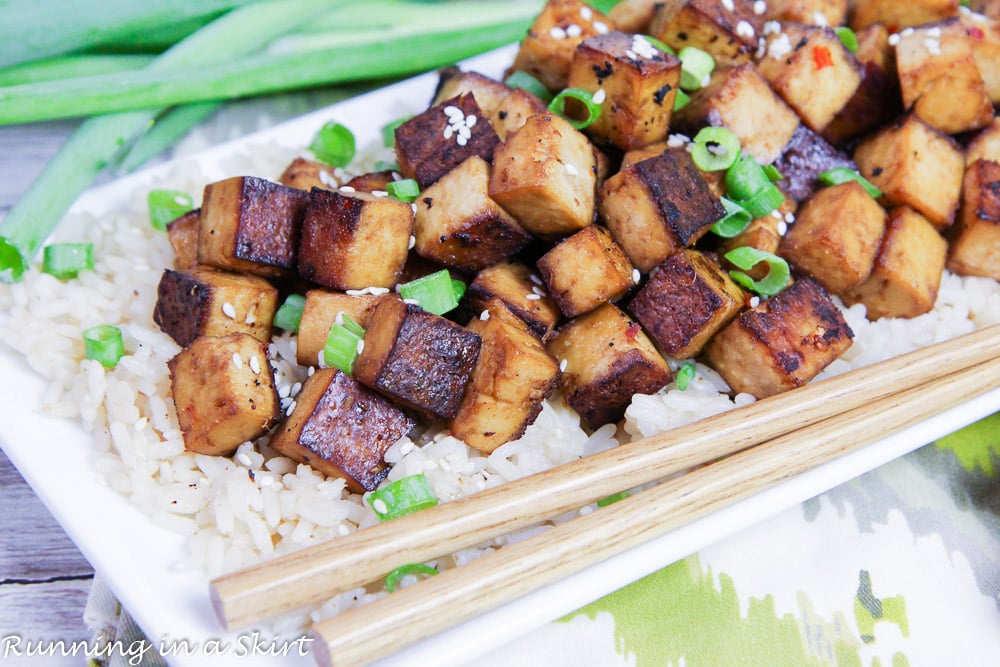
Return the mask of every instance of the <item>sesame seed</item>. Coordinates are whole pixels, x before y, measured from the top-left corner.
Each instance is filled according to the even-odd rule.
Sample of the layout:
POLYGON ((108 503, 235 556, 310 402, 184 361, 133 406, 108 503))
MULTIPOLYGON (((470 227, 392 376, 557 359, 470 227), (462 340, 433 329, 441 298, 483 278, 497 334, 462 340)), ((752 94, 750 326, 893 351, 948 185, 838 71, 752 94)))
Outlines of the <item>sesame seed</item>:
POLYGON ((342 193, 352 193, 356 192, 356 190, 353 186, 349 186, 345 185, 340 187, 339 190, 342 193))
POLYGON ((380 498, 376 498, 372 503, 372 508, 376 513, 381 514, 385 514, 388 512, 388 508, 385 502, 380 498))
POLYGON ((246 452, 241 452, 235 457, 238 462, 246 467, 250 467, 252 465, 252 461, 249 456, 246 452))
POLYGON ((335 317, 335 323, 341 326, 343 326, 344 319, 344 315, 345 315, 343 311, 338 311, 338 312, 335 317))
POLYGON ((625 55, 629 58, 633 60, 638 60, 638 55, 632 50, 630 49, 625 51, 625 55))
POLYGON ((775 210, 771 212, 771 216, 778 220, 784 219, 782 214, 779 210, 775 210))
POLYGON ((294 396, 300 392, 302 388, 302 382, 295 382, 291 387, 291 395, 294 396))
POLYGON ((641 272, 637 269, 633 269, 632 274, 632 281, 635 283, 639 283, 641 279, 641 272))
POLYGON ((888 41, 889 45, 894 46, 898 45, 900 41, 900 34, 893 34, 888 36, 888 41))
POLYGON ((912 27, 908 27, 903 30, 899 33, 901 37, 905 38, 913 34, 914 33, 914 29, 912 27))
POLYGON ((464 117, 464 112, 460 108, 453 105, 448 105, 443 108, 443 112, 450 118, 460 119, 464 117))
POLYGON ((237 353, 233 353, 232 358, 232 362, 234 366, 238 369, 242 369, 243 363, 241 356, 237 353))
POLYGON ((595 31, 599 34, 606 34, 609 32, 609 28, 607 24, 601 21, 594 21, 592 25, 595 31))
POLYGON ((283 399, 289 398, 291 391, 290 385, 284 384, 280 384, 277 389, 279 397, 283 399))
POLYGON ((766 2, 763 0, 756 0, 753 6, 753 10, 756 15, 762 15, 766 12, 767 8, 766 2))
POLYGON ((286 416, 290 416, 294 411, 297 406, 297 402, 294 400, 292 400, 289 405, 286 411, 286 416))
POLYGON ((750 38, 754 37, 756 33, 752 25, 748 21, 742 20, 737 23, 736 30, 737 35, 745 37, 750 38))
POLYGON ((404 299, 402 300, 404 304, 413 305, 419 305, 419 300, 415 299, 404 299))
POLYGON ((644 58, 651 59, 657 55, 658 50, 654 48, 650 42, 641 35, 634 35, 631 46, 631 50, 644 58))
POLYGON ((564 373, 568 365, 568 360, 566 359, 562 359, 559 364, 559 370, 564 373))
POLYGON ((261 370, 259 361, 257 356, 249 357, 248 364, 251 370, 255 374, 259 374, 261 370))
POLYGON ((772 20, 765 23, 763 27, 763 35, 777 34, 781 34, 781 24, 777 21, 772 20))
POLYGON ((465 124, 467 128, 471 128, 475 126, 477 122, 477 115, 468 115, 465 120, 465 124))
POLYGON ((573 24, 566 28, 566 35, 573 38, 578 37, 582 35, 582 29, 579 25, 573 24))
POLYGON ((727 10, 731 12, 736 10, 735 8, 733 0, 722 0, 721 5, 727 10))
POLYGON ((356 345, 356 352, 359 356, 363 351, 365 346, 364 343, 364 339, 359 339, 356 345))
POLYGON ((711 80, 711 76, 710 74, 706 74, 701 81, 701 87, 703 88, 708 86, 711 80))
POLYGON ((538 285, 542 285, 543 284, 541 278, 535 274, 530 274, 529 277, 530 281, 538 285))
POLYGON ((416 239, 414 235, 409 236, 408 249, 412 249, 415 247, 416 243, 416 239))
POLYGON ((604 89, 599 89, 592 95, 592 101, 596 104, 602 104, 606 99, 606 93, 604 89))
POLYGON ((463 136, 459 135, 457 138, 456 142, 459 146, 463 146, 467 145, 467 139, 463 136))
POLYGON ((417 213, 418 209, 417 204, 415 203, 411 203, 411 209, 414 214, 417 213))
POLYGON ((490 314, 488 310, 483 310, 479 317, 480 321, 488 321, 490 318, 490 314))
POLYGON ((788 227, 787 223, 783 219, 778 224, 776 229, 779 236, 783 236, 787 233, 788 227))
POLYGON ((690 143, 691 139, 685 135, 681 134, 671 134, 668 138, 668 146, 674 148, 686 145, 686 144, 690 143))
POLYGON ((755 56, 757 59, 761 59, 766 55, 767 49, 767 40, 763 37, 758 37, 758 47, 755 56))
POLYGON ((826 16, 822 12, 816 11, 813 14, 813 22, 816 26, 823 27, 827 27, 828 23, 826 16))
POLYGON ((537 286, 533 286, 535 287, 532 287, 532 292, 537 295, 540 296, 546 296, 546 294, 544 290, 537 286))
POLYGON ((235 320, 236 314, 235 307, 229 302, 223 302, 221 309, 223 314, 230 319, 235 320))
POLYGON ((593 16, 593 12, 591 8, 584 6, 586 7, 581 7, 580 11, 580 15, 584 20, 588 21, 592 20, 593 16))
POLYGON ((533 293, 525 295, 525 299, 534 301, 535 300, 540 300, 541 296, 537 294, 533 293))
MULTIPOLYGON (((311 366, 310 365, 307 371, 307 377, 312 377, 315 373, 315 367, 311 366)), ((322 356, 323 352, 320 352, 321 357, 322 356)))
POLYGON ((320 169, 318 173, 318 178, 320 182, 324 185, 328 187, 337 187, 338 183, 332 176, 328 171, 320 169))
POLYGON ((784 221, 789 224, 795 222, 795 215, 791 212, 787 212, 784 216, 784 221))
POLYGON ((768 56, 772 58, 779 59, 783 57, 792 51, 792 47, 789 38, 787 34, 782 33, 782 34, 770 43, 768 49, 768 56))
POLYGON ((760 298, 757 296, 755 296, 750 299, 749 303, 751 307, 757 307, 760 303, 760 298))
POLYGON ((579 173, 576 167, 569 163, 564 164, 567 174, 575 177, 579 173))
POLYGON ((549 33, 552 38, 558 40, 566 38, 567 34, 563 28, 555 26, 550 29, 549 33))

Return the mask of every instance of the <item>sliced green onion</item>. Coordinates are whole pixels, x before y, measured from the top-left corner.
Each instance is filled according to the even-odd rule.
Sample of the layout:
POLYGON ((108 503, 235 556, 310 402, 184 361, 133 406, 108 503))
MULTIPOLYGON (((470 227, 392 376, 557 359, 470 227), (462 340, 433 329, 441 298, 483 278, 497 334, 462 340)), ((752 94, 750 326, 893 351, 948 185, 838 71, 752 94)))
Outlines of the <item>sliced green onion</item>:
POLYGON ((382 522, 397 518, 438 504, 438 500, 423 474, 416 474, 398 480, 372 492, 368 498, 368 504, 382 522))
POLYGON ((337 315, 335 322, 345 328, 345 329, 359 338, 363 338, 367 330, 345 313, 341 311, 337 315))
POLYGON ((689 386, 691 381, 694 379, 696 370, 693 362, 687 361, 679 369, 677 373, 676 380, 677 388, 682 391, 685 391, 689 386))
POLYGON ((377 160, 374 165, 375 171, 400 171, 400 168, 398 164, 394 162, 390 162, 383 160, 377 160))
POLYGON ((718 236, 725 238, 732 238, 743 232, 749 225, 753 219, 749 212, 737 203, 732 201, 725 197, 721 197, 720 200, 727 212, 725 216, 719 220, 711 227, 711 231, 718 236))
POLYGON ((598 499, 596 503, 598 507, 605 507, 624 499, 629 496, 629 491, 624 491, 602 498, 598 499))
POLYGON ((403 284, 399 286, 399 293, 404 300, 415 302, 426 311, 440 315, 449 312, 458 306, 459 299, 456 294, 456 288, 447 269, 439 271, 403 284))
POLYGON ((125 353, 122 333, 119 328, 111 325, 103 324, 88 329, 83 332, 86 359, 98 361, 106 368, 114 368, 125 353))
POLYGON ((725 259, 744 271, 730 271, 730 275, 735 282, 743 287, 763 296, 772 296, 784 289, 790 279, 790 268, 785 260, 773 254, 748 246, 742 246, 724 254, 725 259), (756 281, 744 272, 750 270, 763 261, 768 265, 768 273, 762 280, 756 281))
POLYGON ((729 168, 740 156, 740 142, 737 136, 730 130, 724 127, 704 127, 694 136, 691 154, 692 158, 698 168, 703 171, 720 171, 729 168))
POLYGON ((94 266, 93 257, 93 243, 56 243, 44 247, 42 271, 62 280, 74 278, 83 270, 93 270, 94 266))
POLYGON ((837 167, 818 174, 818 178, 824 185, 837 185, 852 181, 855 181, 862 185, 865 189, 872 197, 877 199, 883 195, 882 191, 872 184, 855 170, 845 167, 837 167))
POLYGON ((395 144, 395 130, 414 116, 410 115, 407 115, 390 122, 383 126, 381 130, 384 147, 389 148, 393 147, 395 144))
POLYGON ((346 167, 353 159, 356 151, 354 134, 347 127, 334 121, 329 121, 318 131, 309 147, 318 160, 335 167, 346 167))
POLYGON ((778 209, 784 203, 784 195, 777 187, 770 183, 750 198, 736 202, 742 207, 755 219, 765 216, 778 209))
POLYGON ((660 40, 647 34, 641 36, 652 45, 656 48, 662 51, 675 56, 677 55, 675 50, 670 47, 660 40))
POLYGON ((298 332, 300 326, 306 299, 304 295, 298 294, 290 294, 278 309, 273 319, 273 326, 278 327, 287 331, 298 332))
POLYGON ((683 47, 678 54, 682 66, 681 71, 680 87, 685 90, 697 90, 704 87, 705 79, 711 75, 715 68, 715 61, 711 54, 695 47, 683 47))
POLYGON ((148 195, 147 200, 150 222, 155 229, 165 231, 168 223, 193 209, 193 200, 191 196, 183 192, 168 190, 151 190, 148 195))
POLYGON ((456 301, 460 301, 464 295, 467 289, 467 285, 463 282, 456 279, 452 279, 452 286, 456 301))
POLYGON ((846 48, 852 53, 856 53, 858 48, 858 41, 855 33, 851 28, 844 26, 839 26, 833 29, 838 37, 846 48))
POLYGON ((420 193, 420 189, 416 180, 412 179, 402 179, 404 180, 394 181, 387 184, 386 191, 390 197, 406 203, 414 202, 420 193))
POLYGON ((728 169, 725 176, 725 183, 727 195, 735 201, 747 200, 765 188, 772 185, 770 180, 760 165, 749 153, 743 152, 740 156, 728 169))
POLYGON ((536 96, 546 103, 552 102, 552 95, 546 87, 537 78, 526 72, 522 71, 514 71, 505 79, 504 83, 511 88, 519 88, 536 96))
POLYGON ((575 128, 579 130, 584 129, 597 120, 601 113, 601 107, 593 101, 593 95, 588 91, 578 88, 568 88, 563 90, 554 97, 548 106, 549 110, 564 118, 575 128), (567 116, 565 109, 567 99, 573 99, 585 106, 588 115, 584 120, 578 120, 567 116))
POLYGON ((401 566, 386 576, 385 584, 386 590, 390 593, 394 592, 403 578, 409 575, 418 575, 433 576, 439 574, 435 568, 418 563, 401 566))
POLYGON ((762 166, 764 172, 767 177, 772 183, 777 182, 783 180, 783 176, 779 170, 772 164, 762 166))
POLYGON ((354 363, 363 345, 363 337, 359 336, 341 324, 333 323, 323 349, 323 359, 326 366, 337 368, 348 375, 352 374, 354 363))
POLYGON ((680 109, 686 106, 690 103, 691 99, 689 95, 681 89, 677 89, 676 92, 673 109, 675 111, 680 109))

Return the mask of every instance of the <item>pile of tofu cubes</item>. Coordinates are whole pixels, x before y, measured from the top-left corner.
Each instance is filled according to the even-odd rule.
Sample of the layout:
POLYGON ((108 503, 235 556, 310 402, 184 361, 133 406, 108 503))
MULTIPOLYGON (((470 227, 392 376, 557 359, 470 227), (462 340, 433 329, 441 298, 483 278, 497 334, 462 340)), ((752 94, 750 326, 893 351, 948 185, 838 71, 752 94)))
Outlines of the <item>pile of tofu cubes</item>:
MULTIPOLYGON (((856 0, 793 0, 625 0, 608 16, 578 0, 550 0, 531 26, 510 69, 534 75, 552 94, 571 86, 591 92, 602 114, 581 131, 532 94, 480 74, 447 67, 429 107, 394 131, 398 169, 342 178, 324 165, 298 158, 275 183, 248 175, 207 185, 201 207, 168 227, 178 260, 162 277, 154 319, 184 348, 170 363, 174 397, 187 448, 221 455, 272 430, 271 447, 348 482, 356 492, 374 489, 388 472, 384 451, 419 422, 439 424, 484 453, 520 436, 556 387, 589 429, 620 420, 635 393, 655 393, 674 381, 669 360, 701 359, 719 371, 733 390, 765 397, 805 384, 848 348, 853 336, 832 296, 866 306, 869 317, 913 317, 933 308, 943 270, 1000 278, 1000 131, 992 106, 1000 97, 1000 21, 958 6, 958 0, 856 0), (722 172, 703 172, 692 160, 688 138, 707 125, 728 127, 757 162, 778 168, 786 202, 733 239, 718 238, 708 231, 724 214, 722 172), (313 371, 285 410, 266 354, 280 293, 306 293, 296 360, 313 371), (732 281, 723 254, 744 245, 782 256, 794 270, 791 284, 769 299, 752 295, 732 281), (399 298, 397 285, 444 268, 469 285, 458 310, 437 316, 399 298), (323 366, 322 353, 331 326, 346 314, 366 329, 351 375, 323 366), (676 50, 692 45, 712 55, 717 67, 676 111, 682 62, 642 36, 651 36, 676 50), (883 192, 876 200, 857 181, 822 187, 817 175, 835 166, 856 169, 883 192), (412 205, 385 195, 389 182, 413 178, 421 190, 412 205), (856 29, 856 52, 833 29, 844 24, 856 29)), ((996 0, 978 8, 997 16, 996 0)))

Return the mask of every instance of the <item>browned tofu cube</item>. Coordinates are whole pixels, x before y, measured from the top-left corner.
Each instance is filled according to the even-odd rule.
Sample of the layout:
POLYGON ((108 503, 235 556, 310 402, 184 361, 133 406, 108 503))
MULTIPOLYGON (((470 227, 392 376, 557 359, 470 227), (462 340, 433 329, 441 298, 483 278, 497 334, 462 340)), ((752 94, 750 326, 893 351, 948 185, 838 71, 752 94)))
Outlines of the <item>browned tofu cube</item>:
POLYGON ((168 362, 173 399, 186 450, 209 455, 230 455, 242 443, 262 436, 278 421, 280 410, 279 399, 267 353, 267 344, 248 334, 236 333, 220 337, 202 335, 168 362))
POLYGON ((981 128, 991 122, 993 117, 992 103, 973 54, 972 41, 957 18, 951 19, 906 30, 900 34, 896 52, 897 67, 903 104, 930 126, 950 134, 981 128))
POLYGON ((964 158, 962 150, 951 138, 927 125, 911 113, 905 118, 881 130, 875 135, 864 140, 856 147, 853 156, 861 174, 884 193, 884 203, 889 206, 906 205, 918 211, 940 230, 952 224, 958 207, 964 169, 964 158))
POLYGON ((677 359, 691 358, 697 355, 713 335, 736 316, 744 304, 744 293, 719 265, 698 251, 683 248, 654 269, 646 283, 631 301, 628 310, 639 322, 666 355, 677 359))
POLYGON ((199 263, 227 270, 247 272, 265 276, 289 276, 294 273, 302 221, 309 199, 309 193, 254 177, 235 177, 207 185, 204 192, 199 228, 198 259, 199 263))
POLYGON ((608 180, 601 191, 599 210, 601 217, 634 266, 644 273, 649 271, 679 249, 693 245, 717 221, 725 215, 725 210, 695 166, 688 152, 682 148, 672 148, 655 157, 636 163, 608 180))
POLYGON ((959 7, 959 0, 911 0, 903 3, 898 0, 866 0, 862 2, 853 2, 850 13, 850 26, 857 31, 873 23, 883 23, 894 33, 906 28, 940 20, 955 15, 959 7))
POLYGON ((648 33, 655 11, 656 5, 660 0, 621 0, 607 13, 619 30, 631 33, 648 33))
POLYGON ((299 157, 289 164, 279 178, 279 182, 283 185, 309 192, 314 187, 326 189, 337 189, 341 184, 335 174, 335 169, 329 165, 299 157))
POLYGON ((472 93, 465 93, 449 99, 408 120, 395 130, 395 152, 402 176, 416 180, 422 189, 431 185, 473 154, 491 162, 495 148, 500 142, 499 137, 484 115, 472 93))
POLYGON ((800 125, 773 165, 782 173, 782 179, 776 184, 789 197, 797 201, 802 201, 811 195, 821 184, 818 179, 819 174, 836 167, 856 168, 855 164, 847 154, 831 145, 821 137, 804 125, 800 125))
POLYGON ((674 114, 674 126, 692 135, 705 125, 728 127, 740 140, 742 148, 762 164, 772 163, 792 137, 799 124, 798 116, 771 88, 752 62, 737 66, 721 68, 715 71, 708 86, 692 93, 691 102, 674 114))
POLYGON ((498 299, 514 314, 523 320, 531 333, 542 340, 547 340, 551 335, 560 317, 560 312, 554 300, 542 289, 543 281, 524 264, 512 262, 503 262, 482 270, 469 285, 461 305, 469 318, 480 317, 481 313, 488 308, 491 300, 498 299))
POLYGON ((711 54, 719 65, 736 65, 748 62, 758 47, 758 38, 763 28, 763 16, 754 12, 754 0, 735 0, 728 4, 711 0, 668 0, 657 4, 649 29, 651 35, 678 51, 687 46, 697 47, 711 54))
POLYGON ((413 210, 409 204, 387 197, 378 197, 362 192, 325 191, 313 189, 303 223, 298 269, 305 279, 339 290, 362 289, 369 287, 393 287, 407 258, 412 228, 413 210))
POLYGON ((559 360, 562 371, 560 385, 567 403, 579 414, 586 425, 594 429, 620 420, 635 394, 653 394, 671 382, 673 378, 669 366, 639 325, 623 312, 609 302, 573 320, 562 327, 547 346, 548 351, 559 360))
POLYGON ((490 122, 502 142, 508 135, 523 125, 528 116, 546 112, 546 105, 537 97, 521 89, 513 89, 506 85, 476 72, 463 72, 453 66, 440 71, 440 80, 433 104, 469 91, 474 95, 479 106, 490 122))
POLYGON ((947 243, 932 225, 918 213, 907 207, 898 207, 889 212, 887 225, 871 273, 865 281, 843 295, 844 301, 849 305, 860 302, 865 304, 868 319, 875 320, 884 317, 912 318, 932 310, 936 301, 947 250, 947 243))
POLYGON ((296 359, 301 366, 319 366, 319 360, 324 348, 331 328, 343 314, 355 321, 363 327, 367 328, 372 315, 380 302, 385 299, 398 299, 397 294, 391 293, 380 295, 364 294, 358 295, 317 289, 307 291, 297 338, 296 359))
POLYGON ((384 398, 362 386, 343 372, 335 369, 321 369, 308 378, 297 396, 295 409, 278 427, 269 442, 270 447, 295 461, 306 464, 330 477, 343 478, 351 490, 357 493, 374 490, 386 477, 391 467, 384 459, 385 451, 412 429, 416 422, 384 398))
POLYGON ((167 224, 168 239, 174 252, 174 267, 178 269, 187 269, 194 268, 198 263, 198 242, 200 218, 200 209, 193 209, 167 224))
POLYGON ((390 170, 381 170, 383 171, 370 172, 358 175, 350 179, 339 189, 342 193, 359 192, 363 192, 371 194, 384 194, 389 183, 393 182, 398 179, 396 174, 390 170))
POLYGON ((640 281, 638 272, 634 270, 625 254, 605 228, 595 225, 591 225, 559 243, 537 261, 537 266, 550 294, 566 317, 571 318, 595 308, 605 302, 618 300, 640 281))
POLYGON ((764 57, 759 60, 757 67, 763 77, 770 82, 772 87, 798 114, 806 125, 820 133, 854 95, 861 82, 861 69, 858 62, 832 29, 795 23, 784 23, 780 32, 768 34, 764 57))
POLYGON ((208 267, 198 267, 182 271, 165 269, 158 284, 158 297, 153 314, 154 321, 182 347, 189 346, 198 336, 222 336, 234 333, 245 333, 265 342, 270 341, 272 321, 277 308, 278 290, 261 277, 219 271, 208 267))
POLYGON ((489 196, 490 178, 490 166, 486 161, 474 155, 423 191, 417 199, 414 221, 415 252, 420 256, 469 274, 513 256, 533 239, 511 215, 489 196))
POLYGON ((982 276, 1000 280, 1000 164, 992 161, 980 160, 969 165, 964 178, 961 215, 951 237, 947 265, 948 269, 958 274, 982 276))
POLYGON ((363 347, 354 364, 353 375, 360 382, 389 398, 430 418, 452 419, 456 415, 481 347, 481 337, 463 327, 413 305, 396 300, 383 300, 372 316, 365 334, 363 347))
POLYGON ((1000 0, 991 0, 997 4, 992 16, 970 11, 960 11, 959 18, 963 27, 970 38, 974 57, 980 74, 985 84, 989 97, 994 104, 1000 103, 1000 19, 1000 0))
POLYGON ((529 332, 524 322, 508 310, 502 302, 493 300, 486 311, 487 319, 474 318, 468 328, 482 338, 480 354, 456 417, 448 424, 452 434, 478 450, 488 453, 505 443, 520 437, 541 411, 543 401, 557 385, 559 374, 558 363, 545 349, 539 339, 529 332))
POLYGON ((976 134, 966 147, 965 156, 966 168, 978 160, 982 159, 1000 162, 1000 119, 994 118, 991 123, 976 134))
POLYGON ((523 39, 511 69, 517 71, 525 71, 541 81, 553 94, 566 87, 573 53, 578 44, 588 37, 607 33, 615 28, 610 18, 580 0, 548 0, 523 39))
POLYGON ((596 182, 596 157, 588 139, 562 118, 553 113, 533 115, 496 150, 490 182, 489 196, 517 219, 523 228, 542 239, 556 239, 582 229, 593 222, 596 182))
POLYGON ((765 17, 769 19, 787 22, 793 22, 823 26, 836 26, 844 24, 848 9, 848 0, 767 0, 765 17))
POLYGON ((818 283, 809 278, 800 278, 774 297, 762 301, 758 306, 744 311, 726 327, 710 340, 705 350, 708 363, 722 376, 734 393, 748 393, 760 399, 806 384, 850 347, 854 335, 837 306, 818 283))
POLYGON ((885 227, 885 212, 859 183, 853 181, 821 189, 804 202, 798 211, 795 222, 781 241, 778 254, 788 260, 791 265, 813 277, 830 292, 840 294, 855 287, 869 276, 885 227))
POLYGON ((680 79, 680 62, 676 57, 653 46, 644 36, 615 32, 586 39, 576 49, 570 69, 568 86, 589 91, 600 100, 601 115, 585 130, 598 144, 609 144, 624 150, 629 150, 665 140, 680 79))

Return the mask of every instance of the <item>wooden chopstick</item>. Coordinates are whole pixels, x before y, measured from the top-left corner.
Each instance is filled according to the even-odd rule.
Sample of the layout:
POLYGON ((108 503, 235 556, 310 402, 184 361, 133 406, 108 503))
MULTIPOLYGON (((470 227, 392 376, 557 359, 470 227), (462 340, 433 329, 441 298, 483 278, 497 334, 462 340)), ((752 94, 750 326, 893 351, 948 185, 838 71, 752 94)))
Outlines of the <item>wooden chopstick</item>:
POLYGON ((815 383, 646 439, 623 445, 562 466, 308 548, 214 580, 210 591, 216 612, 226 628, 243 627, 303 606, 324 601, 338 592, 366 584, 403 565, 430 560, 579 507, 604 497, 688 470, 905 389, 928 382, 948 372, 970 367, 1000 355, 1000 324, 815 383))
POLYGON ((472 562, 315 625, 313 629, 317 639, 313 648, 318 664, 345 667, 366 664, 541 587, 818 466, 1000 385, 1000 357, 985 362, 876 401, 778 438, 636 494, 614 504, 555 527, 525 541, 510 545, 472 562))

